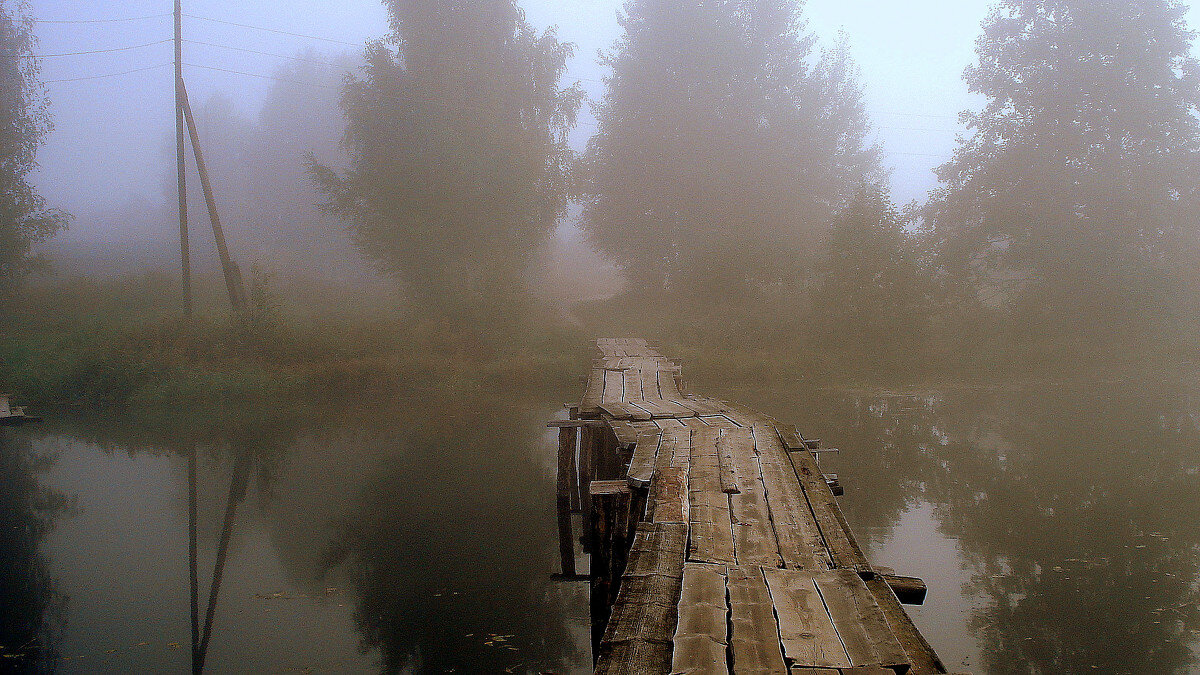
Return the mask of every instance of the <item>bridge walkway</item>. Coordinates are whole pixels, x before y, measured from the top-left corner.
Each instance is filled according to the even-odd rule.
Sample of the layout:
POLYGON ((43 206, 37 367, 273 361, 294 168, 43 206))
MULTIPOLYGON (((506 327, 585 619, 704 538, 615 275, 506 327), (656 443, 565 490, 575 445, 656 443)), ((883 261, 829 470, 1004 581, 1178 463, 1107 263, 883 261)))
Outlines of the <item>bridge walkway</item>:
POLYGON ((572 419, 551 424, 560 426, 559 503, 564 573, 574 575, 574 537, 569 512, 582 512, 584 550, 590 554, 596 673, 783 673, 812 675, 947 672, 902 607, 899 596, 925 596, 920 580, 896 576, 870 565, 852 534, 814 454, 820 441, 806 440, 795 427, 738 405, 685 392, 679 366, 639 339, 602 339, 580 403, 570 409, 572 419))

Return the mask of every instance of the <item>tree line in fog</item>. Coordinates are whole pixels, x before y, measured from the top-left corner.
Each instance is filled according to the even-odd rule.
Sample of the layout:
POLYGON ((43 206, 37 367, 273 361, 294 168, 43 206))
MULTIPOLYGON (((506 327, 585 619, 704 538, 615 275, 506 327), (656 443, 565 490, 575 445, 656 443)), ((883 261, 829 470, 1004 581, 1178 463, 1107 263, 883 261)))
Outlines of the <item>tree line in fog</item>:
MULTIPOLYGON (((333 84, 338 67, 306 64, 281 78, 257 121, 207 105, 205 132, 243 181, 230 187, 233 221, 257 222, 259 235, 306 241, 315 258, 347 233, 361 254, 402 287, 412 311, 468 330, 505 331, 535 317, 530 271, 573 202, 588 243, 619 269, 626 283, 620 298, 590 307, 596 313, 689 316, 710 323, 766 316, 754 325, 884 361, 934 354, 1052 360, 1078 353, 1110 354, 1149 347, 1159 352, 1195 346, 1200 264, 1200 121, 1200 77, 1182 4, 1173 0, 1000 0, 984 20, 964 82, 984 105, 961 115, 966 128, 951 159, 937 169, 939 184, 924 204, 894 205, 880 147, 874 145, 860 77, 844 38, 824 47, 807 27, 800 4, 783 0, 628 0, 621 16, 622 35, 600 59, 608 69, 603 97, 593 102, 563 76, 574 47, 529 24, 516 1, 388 0, 392 32, 366 46, 360 66, 329 95, 293 86, 300 76, 333 84), (598 126, 581 154, 566 143, 584 104, 591 106, 598 126), (320 110, 340 95, 340 113, 320 110)), ((9 285, 28 271, 28 242, 48 234, 60 216, 6 188, 0 210, 0 269, 9 285)), ((35 80, 5 53, 4 114, 33 121, 11 153, 30 157, 44 113, 26 92, 35 80)), ((26 40, 19 20, 3 18, 9 42, 26 40)), ((23 185, 19 162, 5 164, 4 182, 23 185)))

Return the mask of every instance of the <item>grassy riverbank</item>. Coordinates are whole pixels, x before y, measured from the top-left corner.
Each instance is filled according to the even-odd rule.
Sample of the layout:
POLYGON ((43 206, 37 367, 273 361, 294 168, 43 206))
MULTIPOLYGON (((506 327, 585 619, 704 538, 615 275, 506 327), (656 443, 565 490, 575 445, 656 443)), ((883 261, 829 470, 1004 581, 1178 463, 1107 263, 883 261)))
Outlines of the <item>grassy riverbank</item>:
MULTIPOLYGON (((1006 352, 998 343, 980 346, 971 354, 939 359, 937 344, 930 343, 888 354, 856 352, 839 343, 816 339, 805 330, 804 316, 788 318, 750 305, 718 308, 684 307, 617 299, 583 308, 575 327, 553 313, 523 319, 523 328, 500 331, 487 325, 471 330, 429 318, 406 316, 387 295, 356 294, 347 289, 292 288, 275 296, 261 283, 252 285, 253 309, 248 321, 233 321, 215 278, 199 284, 196 316, 189 321, 181 318, 177 289, 170 276, 150 274, 101 280, 84 278, 30 288, 18 302, 0 308, 0 389, 34 406, 67 405, 154 418, 198 411, 224 417, 282 414, 327 415, 352 404, 418 398, 451 401, 481 390, 523 392, 543 390, 571 399, 592 355, 589 340, 600 335, 646 337, 684 365, 685 378, 697 391, 716 393, 731 387, 788 387, 842 385, 936 388, 940 382, 993 384, 1012 380, 1097 378, 1107 379, 1160 370, 1146 355, 1121 361, 1075 351, 1032 360, 1030 350, 1006 352), (1016 367, 1012 364, 1049 363, 1052 367, 1016 367)), ((1176 363, 1187 361, 1180 353, 1167 354, 1176 363)))
POLYGON ((173 285, 156 275, 105 281, 78 281, 33 289, 5 310, 0 321, 0 388, 36 405, 66 404, 167 415, 180 409, 204 409, 227 415, 251 408, 257 410, 273 401, 303 402, 317 409, 335 407, 355 401, 401 396, 453 396, 457 390, 475 389, 483 383, 517 382, 559 385, 581 369, 581 338, 568 332, 540 330, 536 337, 520 336, 500 342, 450 329, 430 321, 413 321, 385 308, 353 317, 318 310, 300 314, 261 300, 248 321, 234 321, 216 300, 201 303, 193 320, 182 319, 173 285))

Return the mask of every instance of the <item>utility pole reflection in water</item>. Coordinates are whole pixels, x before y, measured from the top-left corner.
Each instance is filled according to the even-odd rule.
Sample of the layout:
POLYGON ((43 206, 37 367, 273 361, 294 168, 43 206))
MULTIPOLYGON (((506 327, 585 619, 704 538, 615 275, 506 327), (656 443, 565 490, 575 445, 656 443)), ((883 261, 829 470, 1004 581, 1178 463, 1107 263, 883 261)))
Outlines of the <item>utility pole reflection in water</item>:
POLYGON ((203 630, 199 626, 198 575, 197 570, 197 488, 196 453, 194 449, 189 458, 189 550, 191 594, 191 638, 192 670, 194 675, 198 675, 203 672, 206 654, 209 646, 217 601, 238 504, 244 501, 247 491, 251 460, 250 449, 242 449, 239 455, 232 474, 205 615, 203 630))

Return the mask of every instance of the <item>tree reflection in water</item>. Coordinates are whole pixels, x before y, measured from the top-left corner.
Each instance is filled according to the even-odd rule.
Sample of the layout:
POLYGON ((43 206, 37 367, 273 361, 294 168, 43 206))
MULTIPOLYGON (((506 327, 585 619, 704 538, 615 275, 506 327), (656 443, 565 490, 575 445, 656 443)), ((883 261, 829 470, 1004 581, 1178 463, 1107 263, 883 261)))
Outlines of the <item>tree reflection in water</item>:
POLYGON ((53 457, 38 451, 23 432, 0 429, 0 609, 0 670, 31 673, 54 672, 59 655, 58 650, 67 622, 67 598, 59 592, 49 570, 48 562, 40 547, 59 519, 71 511, 74 502, 68 496, 40 485, 39 475, 48 471, 53 462, 53 457))
POLYGON ((358 603, 354 616, 365 647, 379 647, 384 673, 411 668, 421 672, 519 672, 560 669, 581 659, 563 620, 563 607, 549 580, 556 543, 551 510, 552 484, 533 450, 543 442, 534 432, 544 424, 545 414, 495 408, 495 401, 430 407, 427 415, 410 417, 390 460, 360 485, 350 513, 340 524, 323 566, 327 571, 348 576, 358 603))
POLYGON ((1186 389, 1157 382, 1045 387, 982 393, 960 392, 937 397, 832 394, 820 391, 798 402, 796 419, 805 421, 804 428, 819 429, 845 453, 835 461, 847 493, 841 503, 857 533, 877 538, 894 528, 904 512, 921 501, 931 503, 940 532, 957 541, 970 580, 963 590, 974 604, 968 627, 981 650, 985 672, 1185 672, 1195 667, 1200 579, 1200 466, 1197 398, 1186 389))

